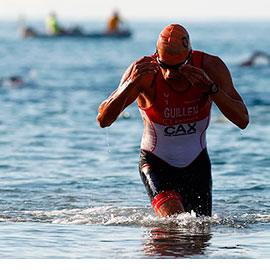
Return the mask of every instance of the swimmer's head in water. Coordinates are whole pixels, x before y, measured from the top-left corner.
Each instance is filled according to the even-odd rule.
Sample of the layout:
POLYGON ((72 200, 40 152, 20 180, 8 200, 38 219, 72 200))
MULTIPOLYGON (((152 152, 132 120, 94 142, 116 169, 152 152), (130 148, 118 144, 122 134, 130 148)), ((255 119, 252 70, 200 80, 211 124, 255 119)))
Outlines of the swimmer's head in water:
POLYGON ((189 35, 185 28, 177 24, 172 24, 163 29, 159 36, 157 43, 157 51, 158 55, 162 62, 163 61, 168 62, 168 64, 184 62, 188 57, 191 50, 191 44, 190 40, 189 35))

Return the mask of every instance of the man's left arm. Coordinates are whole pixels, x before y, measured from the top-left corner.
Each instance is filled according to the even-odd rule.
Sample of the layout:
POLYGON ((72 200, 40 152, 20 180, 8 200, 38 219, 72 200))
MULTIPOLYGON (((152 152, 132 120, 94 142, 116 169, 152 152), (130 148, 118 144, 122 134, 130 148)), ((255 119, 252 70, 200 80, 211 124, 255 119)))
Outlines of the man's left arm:
POLYGON ((209 97, 213 100, 220 110, 229 120, 242 129, 246 128, 249 122, 249 117, 247 108, 244 103, 241 97, 234 87, 231 75, 227 67, 222 60, 218 57, 206 54, 204 54, 203 63, 202 69, 189 65, 185 65, 179 69, 180 73, 188 79, 192 85, 194 85, 199 88, 205 93, 209 92, 209 91, 214 82, 218 86, 218 91, 213 94, 209 94, 209 97))
POLYGON ((230 72, 227 67, 224 63, 219 57, 207 55, 205 61, 205 71, 213 82, 217 84, 218 88, 218 93, 210 95, 211 98, 215 103, 220 110, 229 120, 242 129, 246 128, 249 122, 249 116, 247 108, 242 99, 240 95, 235 88, 233 84, 232 79, 230 72))

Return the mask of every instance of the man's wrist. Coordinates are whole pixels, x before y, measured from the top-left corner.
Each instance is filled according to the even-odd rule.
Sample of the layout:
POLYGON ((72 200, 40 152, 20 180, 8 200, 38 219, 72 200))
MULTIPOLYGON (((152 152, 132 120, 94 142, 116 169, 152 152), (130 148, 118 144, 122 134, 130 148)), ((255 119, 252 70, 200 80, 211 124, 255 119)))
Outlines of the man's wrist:
POLYGON ((211 95, 215 94, 219 92, 219 86, 214 82, 212 83, 211 83, 207 92, 204 92, 204 95, 211 95))

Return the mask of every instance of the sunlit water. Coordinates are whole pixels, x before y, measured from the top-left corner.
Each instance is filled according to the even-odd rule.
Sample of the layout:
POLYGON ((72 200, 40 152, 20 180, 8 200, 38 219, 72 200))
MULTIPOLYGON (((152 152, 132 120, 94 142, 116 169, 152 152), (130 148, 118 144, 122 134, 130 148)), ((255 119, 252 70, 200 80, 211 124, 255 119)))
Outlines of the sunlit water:
MULTIPOLYGON (((97 107, 118 85, 122 74, 130 63, 144 55, 152 54, 155 50, 156 39, 161 29, 169 23, 131 23, 135 35, 130 39, 118 41, 114 40, 63 39, 55 40, 21 40, 16 33, 16 22, 4 22, 0 31, 0 74, 3 79, 0 89, 0 143, 1 147, 0 168, 0 258, 198 258, 269 258, 270 254, 270 134, 270 68, 262 62, 253 67, 241 68, 238 63, 247 59, 255 49, 268 51, 270 41, 270 24, 262 23, 252 24, 236 23, 216 24, 184 23, 191 35, 193 47, 220 56, 229 67, 236 87, 248 106, 251 122, 247 130, 241 131, 223 118, 214 106, 208 133, 208 150, 212 161, 213 179, 213 218, 197 218, 194 212, 165 219, 155 216, 138 173, 139 148, 143 125, 135 103, 109 129, 101 129, 96 122, 97 107), (12 87, 4 78, 15 75, 23 76, 25 83, 22 87, 12 87)), ((85 29, 94 29, 95 24, 101 29, 102 23, 83 22, 85 29)), ((42 22, 37 25, 42 30, 42 22)))

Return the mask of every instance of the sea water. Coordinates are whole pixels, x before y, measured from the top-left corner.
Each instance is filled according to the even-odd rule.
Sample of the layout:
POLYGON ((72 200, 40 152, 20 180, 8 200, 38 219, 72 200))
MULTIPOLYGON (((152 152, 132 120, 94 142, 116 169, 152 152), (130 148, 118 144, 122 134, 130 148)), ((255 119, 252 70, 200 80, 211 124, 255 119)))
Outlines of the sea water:
MULTIPOLYGON (((229 259, 250 258, 270 258, 270 113, 270 67, 261 62, 252 67, 240 68, 240 63, 250 57, 255 49, 269 52, 270 36, 270 23, 241 22, 219 23, 184 22, 180 20, 174 22, 184 24, 190 33, 193 48, 220 56, 229 68, 236 88, 244 99, 250 114, 250 124, 243 132, 226 120, 214 105, 212 112, 212 119, 207 133, 208 151, 212 162, 213 182, 213 217, 196 217, 195 213, 180 215, 164 219, 154 213, 138 172, 139 149, 143 126, 136 104, 132 104, 112 126, 101 130, 96 121, 98 106, 118 85, 123 73, 130 63, 143 56, 154 53, 157 36, 164 27, 171 22, 129 22, 133 33, 132 38, 119 40, 101 39, 22 39, 18 34, 16 21, 1 21, 0 38, 0 75, 1 79, 0 94, 0 182, 0 259, 30 259, 74 258, 95 259, 197 258, 202 259, 223 258, 229 259), (21 76, 25 83, 20 86, 11 85, 6 78, 12 76, 21 76)), ((96 22, 79 22, 87 30, 102 30, 103 24, 96 22)), ((31 22, 38 30, 43 31, 43 22, 31 22)))

